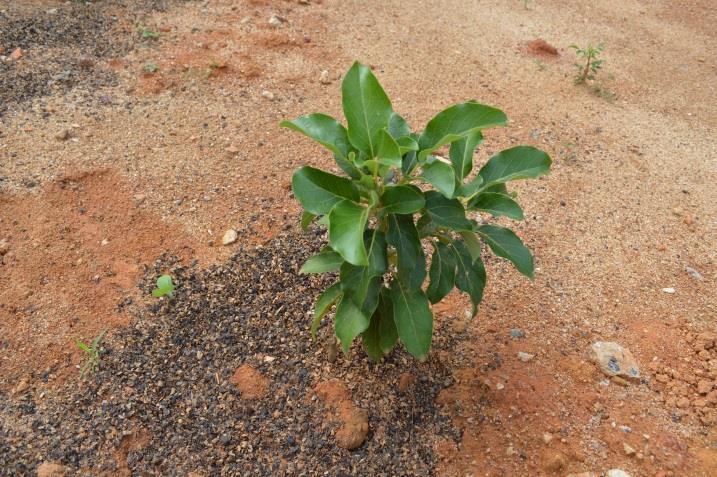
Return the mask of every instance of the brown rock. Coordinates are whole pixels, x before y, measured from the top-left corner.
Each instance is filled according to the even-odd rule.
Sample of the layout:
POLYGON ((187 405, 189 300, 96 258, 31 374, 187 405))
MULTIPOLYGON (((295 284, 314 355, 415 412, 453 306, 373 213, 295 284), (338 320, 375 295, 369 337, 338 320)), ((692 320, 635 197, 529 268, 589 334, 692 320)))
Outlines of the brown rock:
POLYGON ((698 350, 708 350, 714 348, 717 337, 714 333, 708 332, 703 332, 698 335, 696 340, 695 347, 698 350))
POLYGON ((57 140, 64 141, 70 139, 71 135, 70 131, 67 129, 65 129, 56 134, 55 137, 57 140))
POLYGON ((230 379, 230 382, 236 386, 240 391, 243 398, 250 399, 258 399, 264 397, 268 390, 268 379, 261 373, 248 364, 244 364, 238 368, 230 379))
POLYGON ((409 388, 415 381, 415 377, 412 373, 404 372, 399 377, 397 388, 402 392, 406 392, 409 388))
POLYGON ((24 51, 19 47, 15 49, 10 55, 11 60, 16 61, 23 57, 24 51))
POLYGON ((44 462, 38 466, 37 471, 37 477, 65 477, 68 471, 67 468, 57 463, 51 462, 44 462))
POLYGON ((545 56, 558 56, 559 54, 557 49, 542 39, 536 39, 529 42, 528 45, 528 51, 533 54, 545 56))
POLYGON ((681 409, 683 409, 688 408, 690 404, 690 400, 686 397, 680 397, 676 402, 676 406, 681 409))
POLYGON ((588 350, 589 358, 598 365, 602 372, 608 376, 619 376, 626 379, 639 380, 640 376, 639 368, 635 359, 629 350, 614 342, 609 342, 599 341, 592 344, 588 350))
POLYGON ((704 395, 706 395, 711 392, 715 384, 711 381, 707 380, 700 380, 697 385, 697 389, 699 394, 704 395))
POLYGON ((543 468, 550 472, 559 472, 567 467, 568 463, 568 457, 561 452, 557 451, 549 453, 545 456, 543 468))

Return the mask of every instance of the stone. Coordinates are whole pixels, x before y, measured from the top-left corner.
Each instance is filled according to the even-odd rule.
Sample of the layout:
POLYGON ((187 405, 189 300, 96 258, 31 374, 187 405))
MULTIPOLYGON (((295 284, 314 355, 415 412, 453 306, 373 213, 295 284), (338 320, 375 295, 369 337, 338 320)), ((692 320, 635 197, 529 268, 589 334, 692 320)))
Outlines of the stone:
POLYGON ((319 77, 319 82, 322 84, 326 85, 331 83, 331 79, 330 79, 328 70, 322 70, 319 77))
POLYGON ((631 475, 624 471, 620 469, 611 469, 606 472, 605 477, 631 477, 631 475))
POLYGON ((635 359, 629 350, 614 342, 607 342, 599 341, 592 344, 589 350, 589 358, 598 365, 602 372, 608 376, 618 376, 634 380, 639 380, 640 376, 639 367, 635 359))
POLYGON ((273 93, 267 90, 263 90, 265 91, 262 91, 261 96, 269 100, 274 100, 275 97, 273 93))
POLYGON ((544 432, 542 437, 543 441, 545 444, 549 444, 553 439, 553 435, 548 432, 544 432))
POLYGON ((280 16, 276 15, 272 15, 269 19, 268 22, 270 25, 276 28, 280 27, 284 23, 286 22, 286 19, 280 16))
POLYGON ((232 229, 228 229, 224 234, 222 238, 222 244, 226 246, 232 244, 237 241, 238 237, 238 234, 236 230, 232 229))
POLYGON ((71 138, 71 134, 69 130, 68 129, 64 129, 55 135, 56 140, 65 141, 71 138))
POLYGON ((10 251, 10 246, 9 242, 5 239, 0 239, 0 256, 4 256, 6 254, 10 251))
POLYGON ((526 334, 525 333, 522 329, 519 329, 515 328, 517 329, 511 329, 509 332, 510 337, 516 339, 520 339, 525 338, 526 334))
POLYGON ((568 459, 566 455, 559 451, 557 451, 547 455, 544 460, 544 464, 543 465, 544 469, 550 472, 558 472, 566 468, 568 464, 568 459))
POLYGON ((623 447, 624 451, 627 456, 632 456, 636 454, 636 450, 631 446, 627 443, 623 443, 623 447))
POLYGON ((694 279, 699 280, 703 280, 703 278, 702 274, 695 269, 689 266, 685 266, 685 271, 693 277, 694 279))
POLYGON ((15 387, 14 386, 13 393, 14 395, 18 395, 21 394, 26 391, 29 387, 29 380, 26 376, 25 378, 21 379, 15 387))
POLYGON ((399 377, 397 388, 402 392, 406 392, 411 386, 415 381, 416 377, 412 374, 407 372, 403 372, 399 377))
POLYGON ((708 394, 713 389, 714 385, 715 384, 711 381, 705 380, 700 380, 697 385, 697 389, 699 394, 704 395, 708 394))
POLYGON ((239 148, 233 145, 231 145, 227 147, 224 150, 230 154, 235 154, 239 152, 239 148))
POLYGON ((37 472, 37 477, 64 477, 68 474, 68 469, 62 465, 54 462, 50 462, 46 461, 39 465, 36 470, 37 472))
POLYGON ((676 402, 676 406, 681 409, 685 409, 689 407, 690 405, 690 401, 686 396, 685 398, 684 396, 679 398, 676 402))
POLYGON ((662 289, 663 292, 669 294, 673 294, 676 292, 675 288, 671 287, 667 287, 662 289))
POLYGON ((9 56, 11 60, 16 61, 23 57, 24 53, 22 49, 18 47, 12 52, 9 56))
POLYGON ((529 353, 523 352, 518 352, 517 355, 518 359, 523 362, 528 362, 532 360, 535 356, 535 355, 529 353))

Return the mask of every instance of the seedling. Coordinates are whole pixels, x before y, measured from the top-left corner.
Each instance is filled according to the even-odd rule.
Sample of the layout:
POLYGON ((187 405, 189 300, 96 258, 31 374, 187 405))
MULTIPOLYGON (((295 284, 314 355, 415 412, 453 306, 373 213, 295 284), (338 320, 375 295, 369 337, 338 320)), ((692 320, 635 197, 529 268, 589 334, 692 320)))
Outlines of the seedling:
POLYGON ((160 33, 152 30, 149 28, 145 26, 141 26, 137 29, 142 39, 156 40, 160 37, 160 33))
POLYGON ((172 298, 175 286, 172 282, 172 277, 169 275, 161 275, 156 281, 156 288, 152 291, 152 295, 159 298, 166 295, 170 298, 172 298))
POLYGON ((88 345, 79 340, 76 340, 76 346, 85 353, 84 361, 80 370, 80 376, 83 377, 88 373, 93 373, 97 371, 99 364, 99 357, 101 341, 106 333, 105 329, 88 345))
POLYGON ((342 105, 348 128, 327 115, 316 113, 280 123, 319 142, 330 151, 345 178, 309 166, 301 167, 292 176, 293 193, 303 207, 302 228, 316 220, 328 229, 329 244, 302 266, 300 273, 338 272, 337 281, 319 296, 310 329, 314 339, 322 319, 335 304, 334 330, 345 353, 358 336, 368 356, 376 362, 392 350, 399 340, 411 355, 424 360, 430 348, 433 331, 431 304, 440 302, 454 287, 467 294, 472 302, 472 316, 476 315, 486 282, 481 240, 498 256, 508 259, 521 273, 533 278, 534 268, 531 252, 512 230, 484 222, 480 212, 522 221, 523 211, 505 187, 508 181, 540 177, 548 172, 551 160, 547 154, 530 146, 518 146, 497 153, 484 164, 476 175, 472 175, 474 151, 483 139, 483 130, 507 124, 507 116, 498 109, 471 101, 448 107, 430 120, 422 132, 413 133, 404 118, 394 111, 391 102, 370 69, 356 62, 345 76, 342 85, 342 105), (429 267, 422 240, 433 249, 429 267), (448 158, 439 157, 434 152, 448 145, 448 158))
POLYGON ((595 46, 589 45, 585 48, 581 48, 575 44, 571 44, 570 48, 574 49, 578 58, 584 58, 584 63, 575 63, 574 65, 577 69, 578 72, 574 80, 576 84, 581 84, 588 80, 594 79, 595 75, 602 66, 604 60, 599 59, 598 56, 603 52, 604 48, 601 44, 595 46))

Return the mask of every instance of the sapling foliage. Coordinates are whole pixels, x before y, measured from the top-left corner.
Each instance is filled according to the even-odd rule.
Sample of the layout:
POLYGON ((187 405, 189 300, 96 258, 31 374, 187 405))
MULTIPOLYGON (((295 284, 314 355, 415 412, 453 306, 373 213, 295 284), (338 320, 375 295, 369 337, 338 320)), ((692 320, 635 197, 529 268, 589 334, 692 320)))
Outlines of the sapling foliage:
POLYGON ((533 256, 517 235, 509 229, 482 221, 481 213, 521 220, 524 212, 506 188, 508 181, 538 177, 548 172, 551 160, 547 154, 530 146, 517 146, 495 154, 473 175, 475 148, 482 142, 484 129, 506 125, 507 117, 501 110, 472 101, 450 106, 432 118, 421 132, 412 132, 406 120, 393 110, 392 103, 369 68, 355 62, 342 82, 342 105, 347 127, 328 115, 316 113, 280 123, 319 142, 332 153, 343 176, 307 166, 296 169, 292 179, 293 192, 304 209, 301 225, 305 228, 314 220, 328 229, 328 244, 302 266, 301 273, 337 273, 338 280, 318 297, 310 330, 314 337, 323 317, 335 306, 334 330, 345 353, 359 336, 366 354, 377 362, 400 341, 411 355, 424 360, 430 348, 433 331, 432 305, 442 300, 454 287, 470 296, 474 317, 486 283, 486 271, 481 257, 483 241, 497 256, 508 259, 523 275, 533 278, 533 256), (447 159, 435 154, 442 148, 448 149, 447 159))
POLYGON ((80 376, 83 377, 87 374, 96 372, 99 365, 101 343, 107 330, 103 330, 89 345, 80 340, 76 340, 76 346, 85 353, 83 363, 81 367, 80 376))
POLYGON ((174 289, 175 287, 172 281, 172 276, 164 274, 160 276, 156 281, 156 288, 152 290, 152 295, 159 298, 166 295, 170 298, 172 298, 174 289))
POLYGON ((575 84, 581 84, 588 80, 594 79, 595 75, 603 65, 604 61, 605 60, 599 59, 599 56, 605 48, 600 44, 596 46, 589 45, 584 48, 580 48, 577 44, 571 44, 570 48, 574 49, 579 60, 582 59, 580 63, 575 63, 574 65, 577 70, 577 74, 574 80, 575 84))

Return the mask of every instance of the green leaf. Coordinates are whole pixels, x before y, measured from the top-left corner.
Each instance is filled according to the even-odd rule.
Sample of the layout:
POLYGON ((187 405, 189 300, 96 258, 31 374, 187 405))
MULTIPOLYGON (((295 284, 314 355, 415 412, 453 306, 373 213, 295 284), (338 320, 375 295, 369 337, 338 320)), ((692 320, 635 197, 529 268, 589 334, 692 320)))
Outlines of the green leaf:
POLYGON ((483 225, 477 228, 478 233, 496 255, 508 259, 513 263, 517 270, 530 278, 534 278, 534 269, 533 258, 529 250, 523 243, 517 235, 509 229, 491 225, 483 225))
POLYGON ((337 164, 347 175, 353 179, 358 180, 361 178, 361 173, 358 168, 354 165, 355 155, 354 151, 350 151, 348 158, 342 158, 341 156, 334 154, 334 159, 337 164))
POLYGON ((433 315, 427 297, 420 288, 416 289, 407 288, 400 280, 394 280, 391 285, 390 296, 393 308, 393 316, 398 335, 409 353, 416 358, 421 360, 425 358, 430 348, 433 329, 433 315))
POLYGON ((322 293, 316 302, 314 316, 311 325, 311 331, 312 339, 316 340, 316 333, 321 320, 337 300, 339 300, 341 296, 341 284, 337 282, 322 293))
POLYGON ((344 353, 347 353, 354 339, 369 327, 369 319, 349 297, 343 295, 337 307, 335 319, 335 332, 341 343, 344 353))
POLYGON ((361 304, 361 310, 370 317, 378 303, 378 294, 381 283, 381 278, 388 268, 388 262, 386 252, 387 245, 384 234, 377 230, 366 230, 364 237, 364 243, 367 250, 368 260, 368 266, 358 267, 345 262, 341 267, 340 278, 344 292, 351 297, 356 304, 361 304))
POLYGON ((475 149, 483 140, 483 136, 480 131, 476 131, 459 140, 452 143, 450 147, 449 156, 454 168, 456 179, 460 182, 469 174, 473 166, 473 156, 475 149))
POLYGON ((481 256, 481 244, 474 232, 466 231, 461 231, 459 233, 463 239, 464 244, 468 251, 471 257, 473 262, 481 256))
POLYGON ((411 133, 410 127, 403 117, 396 112, 392 112, 389 120, 388 127, 388 131, 391 135, 394 138, 398 141, 399 139, 410 135, 411 133))
POLYGON ((412 215, 390 214, 388 218, 389 227, 386 237, 387 242, 395 248, 397 253, 397 259, 398 279, 410 289, 416 289, 420 288, 425 278, 426 272, 426 266, 425 257, 413 219, 412 215))
POLYGON ((301 227, 302 231, 307 231, 309 226, 313 220, 313 219, 317 216, 307 211, 303 211, 302 213, 301 220, 301 227))
POLYGON ((367 256, 363 238, 369 214, 369 208, 363 207, 349 200, 342 200, 335 205, 330 211, 329 240, 331 247, 343 257, 347 261, 355 265, 368 265, 367 256))
POLYGON ((420 238, 426 238, 424 237, 435 235, 436 231, 436 224, 432 222, 430 216, 425 212, 419 219, 416 223, 417 230, 420 238))
POLYGON ((378 144, 376 152, 379 164, 400 168, 402 164, 402 158, 399 146, 395 139, 392 137, 386 129, 379 130, 378 139, 378 144))
POLYGON ((344 113, 348 124, 348 137, 351 144, 371 158, 376 156, 380 131, 388 127, 393 111, 390 101, 376 78, 368 67, 357 62, 356 61, 347 73, 342 84, 342 101, 344 113))
POLYGON ((474 261, 465 245, 460 241, 454 240, 449 246, 453 252, 457 264, 456 273, 456 285, 458 289, 468 294, 472 303, 472 317, 477 313, 477 308, 481 301, 486 281, 486 273, 484 265, 480 257, 474 261))
POLYGON ((433 185, 444 195, 448 198, 452 198, 455 191, 456 181, 453 166, 434 157, 430 157, 423 166, 423 170, 421 176, 422 178, 433 185))
POLYGON ((503 112, 497 109, 474 102, 467 102, 452 106, 442 111, 430 120, 418 141, 420 153, 418 159, 420 163, 429 154, 443 145, 459 140, 475 132, 486 128, 505 125, 508 119, 503 112))
POLYGON ((172 293, 175 287, 172 282, 172 279, 170 275, 161 275, 156 281, 156 288, 152 292, 153 297, 160 297, 165 295, 172 296, 172 293))
POLYGON ((417 141, 410 136, 405 136, 397 139, 396 142, 398 143, 401 155, 403 155, 411 151, 418 151, 418 145, 417 141))
POLYGON ((418 163, 417 160, 417 151, 410 151, 403 156, 402 165, 402 171, 405 176, 408 176, 415 168, 418 163))
POLYGON ((505 216, 515 220, 524 220, 523 212, 519 204, 510 197, 504 194, 489 192, 484 192, 479 194, 469 201, 468 206, 469 210, 483 211, 489 213, 495 217, 505 216))
POLYGON ((315 113, 300 117, 292 121, 281 121, 280 126, 295 130, 315 140, 334 153, 342 158, 346 159, 351 149, 347 133, 346 128, 333 118, 329 116, 319 113, 315 113))
POLYGON ((483 189, 496 183, 503 183, 514 180, 536 178, 545 174, 548 172, 551 164, 551 159, 546 153, 533 147, 527 146, 517 146, 500 152, 492 157, 481 169, 479 174, 483 179, 483 189))
POLYGON ((387 186, 381 198, 383 206, 385 212, 401 214, 408 214, 416 212, 423 208, 425 204, 424 196, 418 188, 411 186, 387 186))
POLYGON ((470 182, 460 185, 455 195, 461 197, 469 197, 475 194, 479 190, 483 183, 483 178, 477 174, 470 182))
POLYGON ((432 191, 428 191, 424 193, 426 201, 426 211, 432 222, 439 226, 447 227, 457 231, 465 230, 469 231, 474 229, 474 224, 465 215, 465 209, 459 200, 455 199, 448 199, 438 192, 432 191))
POLYGON ((358 190, 351 180, 328 173, 315 168, 306 166, 298 169, 294 172, 292 179, 292 187, 295 195, 303 207, 309 212, 318 215, 329 214, 334 205, 346 199, 357 202, 361 199, 358 190))
POLYGON ((388 354, 394 347, 398 338, 396 327, 394 321, 393 312, 388 288, 382 287, 378 306, 372 315, 371 322, 368 329, 362 333, 363 348, 372 361, 377 362, 386 354, 388 354))
POLYGON ((330 272, 338 270, 344 261, 340 254, 331 250, 327 250, 319 253, 310 258, 300 269, 299 273, 321 273, 330 272))
POLYGON ((79 340, 76 340, 75 342, 77 347, 81 350, 87 353, 88 353, 91 351, 89 346, 87 345, 83 342, 79 340))
POLYGON ((456 262, 454 257, 449 248, 444 244, 440 242, 434 245, 434 251, 429 272, 430 283, 426 291, 427 298, 434 304, 438 302, 442 299, 451 291, 455 284, 456 262))

